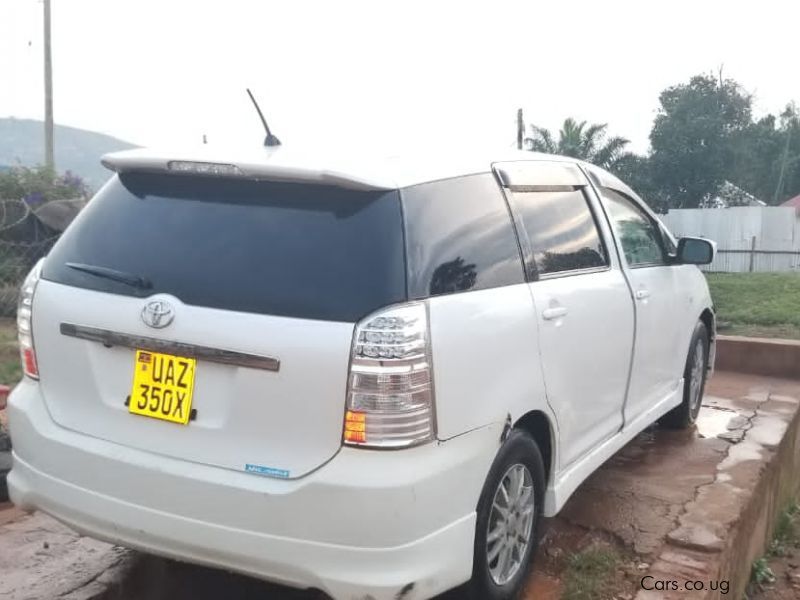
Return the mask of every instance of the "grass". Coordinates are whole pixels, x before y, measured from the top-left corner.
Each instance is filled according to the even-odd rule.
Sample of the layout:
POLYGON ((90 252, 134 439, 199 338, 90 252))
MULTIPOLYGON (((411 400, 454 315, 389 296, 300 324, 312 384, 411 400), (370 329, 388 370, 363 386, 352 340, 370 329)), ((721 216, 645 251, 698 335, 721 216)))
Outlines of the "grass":
POLYGON ((707 278, 716 310, 720 333, 727 334, 800 339, 800 273, 708 273, 707 278))
POLYGON ((768 556, 773 557, 787 556, 800 546, 800 505, 795 501, 786 509, 780 515, 776 523, 773 537, 768 550, 768 556))
POLYGON ((751 582, 758 585, 762 585, 774 583, 776 579, 775 575, 770 566, 766 557, 762 557, 753 562, 751 570, 751 582))
POLYGON ((0 318, 0 384, 13 385, 17 383, 22 377, 22 373, 19 356, 16 337, 16 325, 14 319, 4 318, 0 318))
POLYGON ((777 582, 778 578, 773 567, 778 568, 778 573, 782 572, 781 565, 800 548, 800 504, 795 500, 780 514, 775 524, 772 540, 765 555, 754 561, 751 567, 750 582, 745 598, 758 595, 758 592, 777 582))
POLYGON ((564 577, 564 584, 562 600, 591 600, 602 597, 604 589, 614 578, 615 570, 620 560, 620 556, 611 548, 599 546, 592 546, 570 557, 564 577))

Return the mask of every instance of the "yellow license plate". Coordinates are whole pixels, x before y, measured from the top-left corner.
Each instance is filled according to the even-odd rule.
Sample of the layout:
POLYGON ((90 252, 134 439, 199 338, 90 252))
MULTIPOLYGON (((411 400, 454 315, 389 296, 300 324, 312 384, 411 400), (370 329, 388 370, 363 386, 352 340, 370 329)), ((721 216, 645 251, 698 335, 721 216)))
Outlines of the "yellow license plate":
POLYGON ((189 422, 191 411, 196 359, 140 350, 136 350, 133 384, 128 412, 185 425, 189 422))

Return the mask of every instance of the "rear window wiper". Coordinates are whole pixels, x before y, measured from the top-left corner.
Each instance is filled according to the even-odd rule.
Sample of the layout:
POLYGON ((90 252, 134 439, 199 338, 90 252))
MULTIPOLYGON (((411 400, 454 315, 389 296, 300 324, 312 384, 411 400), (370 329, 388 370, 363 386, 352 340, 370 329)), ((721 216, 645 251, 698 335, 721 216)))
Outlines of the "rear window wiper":
POLYGON ((72 269, 115 281, 134 287, 141 289, 150 289, 153 287, 151 282, 147 278, 110 268, 81 263, 67 262, 66 266, 72 269))

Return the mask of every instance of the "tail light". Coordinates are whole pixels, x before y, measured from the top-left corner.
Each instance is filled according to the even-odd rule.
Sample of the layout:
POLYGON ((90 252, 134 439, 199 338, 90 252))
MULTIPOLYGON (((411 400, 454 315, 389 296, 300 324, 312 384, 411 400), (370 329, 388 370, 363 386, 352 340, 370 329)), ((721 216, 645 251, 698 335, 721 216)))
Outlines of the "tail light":
POLYGON ((368 317, 358 324, 355 329, 348 385, 344 431, 344 444, 370 447, 399 448, 412 446, 432 440, 435 436, 434 391, 433 385, 428 322, 426 306, 422 303, 413 303, 384 310, 368 317))
POLYGON ((32 379, 39 379, 38 366, 34 347, 32 331, 32 310, 34 293, 39 280, 44 259, 41 259, 28 274, 22 285, 19 296, 17 311, 17 319, 18 339, 23 372, 32 379))

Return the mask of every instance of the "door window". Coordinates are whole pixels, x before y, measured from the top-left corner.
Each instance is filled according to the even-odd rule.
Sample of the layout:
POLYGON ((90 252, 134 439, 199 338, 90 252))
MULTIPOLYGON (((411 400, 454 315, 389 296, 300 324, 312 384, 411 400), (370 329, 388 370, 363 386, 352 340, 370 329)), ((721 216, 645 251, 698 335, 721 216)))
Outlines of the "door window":
POLYGON ((665 259, 661 236, 655 223, 644 211, 631 200, 618 192, 607 188, 601 188, 601 193, 607 207, 619 241, 626 258, 628 265, 632 267, 658 265, 665 264, 665 259))
POLYGON ((530 274, 547 275, 589 269, 605 268, 608 264, 608 256, 593 215, 583 191, 579 189, 567 189, 562 191, 547 191, 513 192, 511 196, 514 208, 530 247, 534 263, 528 265, 530 274))

